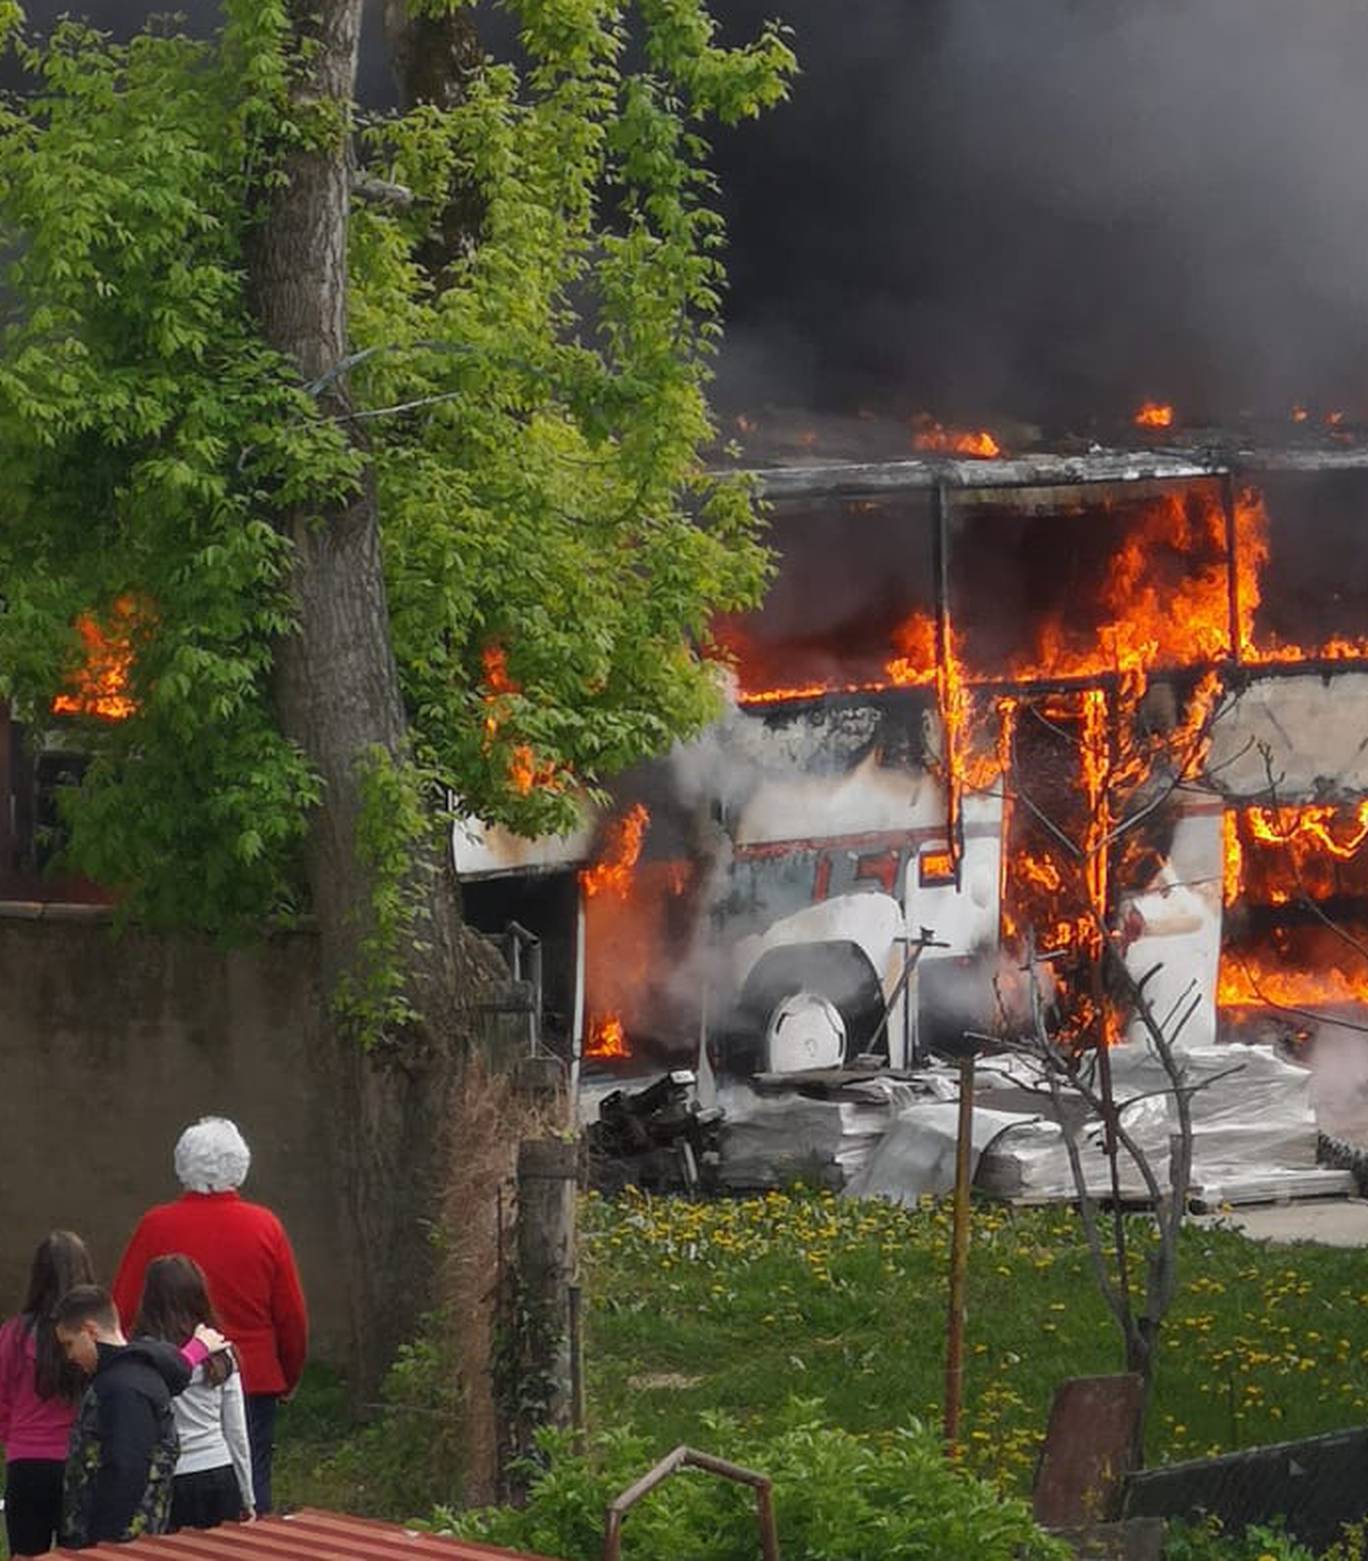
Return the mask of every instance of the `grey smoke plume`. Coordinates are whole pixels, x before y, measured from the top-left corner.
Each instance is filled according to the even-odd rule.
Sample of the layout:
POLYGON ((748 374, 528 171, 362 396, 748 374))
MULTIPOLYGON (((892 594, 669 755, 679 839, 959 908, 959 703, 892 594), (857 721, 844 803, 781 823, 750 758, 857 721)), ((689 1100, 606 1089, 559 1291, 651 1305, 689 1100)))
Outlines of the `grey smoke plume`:
POLYGON ((1245 409, 1281 415, 1293 401, 1361 405, 1368 330, 1368 93, 1368 9, 1353 0, 1078 0, 737 0, 726 9, 738 37, 774 9, 794 24, 804 72, 791 103, 720 147, 732 229, 734 290, 723 389, 739 404, 928 407, 944 417, 998 411, 1079 425, 1089 413, 1121 417, 1148 395, 1174 401, 1188 416, 1229 420, 1245 409))
POLYGON ((1328 1017, 1319 1025, 1311 1057, 1312 1072, 1311 1097, 1318 1123, 1323 1131, 1334 1137, 1361 1142, 1368 1120, 1368 1036, 1336 1025, 1328 1017))

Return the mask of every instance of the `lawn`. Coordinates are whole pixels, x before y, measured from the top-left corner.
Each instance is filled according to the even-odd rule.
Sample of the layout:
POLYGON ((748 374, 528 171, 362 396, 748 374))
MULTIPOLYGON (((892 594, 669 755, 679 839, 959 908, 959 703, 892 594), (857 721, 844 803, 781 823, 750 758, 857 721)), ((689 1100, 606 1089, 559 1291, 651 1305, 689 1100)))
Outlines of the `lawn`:
MULTIPOLYGON (((703 1202, 629 1194, 612 1201, 590 1196, 582 1204, 582 1248, 589 1305, 586 1358, 593 1427, 634 1429, 660 1454, 681 1441, 710 1445, 709 1416, 719 1410, 765 1432, 779 1424, 791 1399, 819 1400, 826 1423, 856 1432, 885 1433, 914 1419, 939 1423, 949 1214, 944 1206, 906 1210, 795 1191, 733 1201, 703 1202)), ((1350 1250, 1253 1244, 1230 1229, 1191 1226, 1183 1234, 1180 1295, 1162 1335, 1147 1456, 1155 1463, 1360 1424, 1368 1407, 1368 1254, 1350 1250)), ((1052 1391, 1064 1377, 1120 1369, 1119 1339, 1092 1282, 1076 1217, 1068 1208, 1022 1211, 987 1204, 974 1210, 964 1428, 967 1465, 1011 1493, 1028 1491, 1052 1391)), ((418 1516, 455 1487, 436 1446, 433 1392, 446 1378, 421 1351, 391 1384, 391 1407, 380 1424, 358 1433, 348 1428, 345 1384, 326 1368, 311 1367, 299 1395, 282 1412, 277 1460, 277 1498, 402 1519, 418 1516)), ((1150 1222, 1137 1215, 1128 1226, 1137 1247, 1152 1238, 1150 1222)))
MULTIPOLYGON (((892 1445, 891 1431, 914 1420, 939 1425, 949 1216, 945 1206, 908 1210, 795 1191, 717 1203, 628 1195, 582 1203, 582 1250, 589 1306, 586 1356, 592 1429, 634 1431, 642 1438, 622 1483, 676 1443, 718 1444, 710 1418, 720 1410, 766 1436, 793 1419, 792 1400, 820 1401, 823 1422, 892 1445)), ((1154 1463, 1358 1424, 1368 1408, 1368 1256, 1355 1250, 1257 1245, 1229 1229, 1191 1226, 1183 1234, 1180 1295, 1162 1334, 1148 1451, 1154 1463)), ((1120 1370, 1119 1337, 1095 1290, 1075 1214, 1067 1208, 1021 1211, 986 1204, 975 1209, 970 1275, 964 1434, 966 1464, 1008 1493, 1028 1492, 1052 1392, 1064 1377, 1120 1370)), ((357 1434, 346 1429, 344 1385, 316 1367, 280 1422, 277 1498, 405 1520, 449 1499, 458 1482, 434 1437, 432 1386, 447 1377, 420 1353, 419 1367, 393 1377, 383 1421, 357 1434)), ((1137 1249, 1153 1237, 1150 1222, 1138 1215, 1127 1223, 1137 1249)))
MULTIPOLYGON (((880 1430, 918 1418, 937 1423, 942 1389, 948 1214, 945 1206, 911 1210, 799 1192, 717 1203, 627 1196, 614 1202, 590 1197, 583 1208, 586 1275, 591 1301, 587 1372, 592 1416, 599 1425, 631 1424, 648 1431, 663 1451, 677 1441, 708 1442, 704 1416, 720 1407, 746 1420, 763 1420, 793 1396, 821 1399, 831 1423, 853 1430, 880 1430)), ((1368 1263, 1362 1253, 1326 1247, 1262 1247, 1229 1230, 1192 1226, 1183 1235, 1180 1294, 1162 1335, 1148 1447, 1150 1461, 1168 1461, 1357 1424, 1368 1406, 1368 1263)), ((1076 1216, 1066 1208, 1018 1211, 990 1204, 976 1209, 971 1257, 964 1430, 969 1465, 1009 1490, 1028 1490, 1051 1394, 1061 1378, 1121 1369, 1119 1337, 1094 1287, 1076 1216)), ((1129 1223, 1136 1244, 1152 1239, 1150 1223, 1139 1216, 1129 1223)))

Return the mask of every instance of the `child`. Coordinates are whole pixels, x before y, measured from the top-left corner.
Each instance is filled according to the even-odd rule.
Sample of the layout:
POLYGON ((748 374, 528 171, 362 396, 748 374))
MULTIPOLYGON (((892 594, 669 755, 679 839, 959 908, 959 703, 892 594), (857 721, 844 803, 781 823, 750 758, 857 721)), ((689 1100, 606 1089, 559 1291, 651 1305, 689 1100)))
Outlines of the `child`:
POLYGON ((34 1254, 27 1293, 21 1312, 0 1327, 0 1440, 7 1453, 5 1516, 10 1554, 25 1557, 46 1553, 54 1545, 61 1523, 63 1475, 71 1430, 85 1386, 83 1375, 64 1358, 51 1318, 58 1301, 70 1288, 93 1281, 92 1265, 82 1239, 70 1231, 54 1230, 39 1244, 34 1254))
MULTIPOLYGON (((187 1527, 205 1529, 255 1513, 252 1472, 242 1380, 230 1351, 211 1357, 197 1367, 189 1387, 174 1399, 172 1407, 181 1446, 173 1482, 169 1532, 187 1527)), ((179 1346, 189 1341, 200 1326, 217 1327, 203 1272, 193 1259, 180 1253, 153 1259, 146 1271, 135 1335, 179 1346)))
POLYGON ((119 1542, 165 1531, 170 1512, 171 1480, 180 1450, 170 1400, 190 1383, 191 1367, 178 1350, 157 1341, 141 1340, 129 1345, 119 1327, 116 1309, 108 1292, 93 1285, 77 1285, 60 1300, 54 1313, 55 1334, 68 1360, 91 1379, 73 1427, 64 1480, 63 1543, 77 1549, 105 1541, 119 1542))

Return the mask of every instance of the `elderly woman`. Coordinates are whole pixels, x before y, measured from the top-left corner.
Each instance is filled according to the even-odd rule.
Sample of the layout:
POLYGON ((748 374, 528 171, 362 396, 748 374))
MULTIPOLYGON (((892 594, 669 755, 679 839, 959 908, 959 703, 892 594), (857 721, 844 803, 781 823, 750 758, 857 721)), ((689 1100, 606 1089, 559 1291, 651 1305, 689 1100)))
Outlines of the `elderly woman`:
POLYGON ((293 1392, 301 1375, 307 1351, 307 1312, 293 1252, 281 1222, 268 1208, 242 1200, 238 1191, 250 1169, 250 1152, 235 1123, 224 1118, 207 1117, 185 1129, 174 1150, 175 1173, 185 1190, 179 1200, 152 1208, 141 1219, 122 1258, 112 1290, 124 1327, 130 1327, 138 1312, 146 1267, 152 1259, 177 1252, 193 1259, 203 1270, 214 1309, 242 1364, 257 1513, 271 1511, 271 1466, 278 1399, 293 1392))

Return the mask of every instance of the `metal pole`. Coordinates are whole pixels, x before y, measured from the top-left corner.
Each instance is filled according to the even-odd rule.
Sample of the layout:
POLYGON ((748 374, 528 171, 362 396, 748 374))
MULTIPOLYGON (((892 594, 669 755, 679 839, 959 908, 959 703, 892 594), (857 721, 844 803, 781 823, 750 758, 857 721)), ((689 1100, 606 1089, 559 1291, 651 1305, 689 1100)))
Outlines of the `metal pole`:
POLYGON ((682 1468, 695 1468, 733 1482, 749 1486, 755 1491, 757 1516, 763 1561, 781 1561, 771 1482, 768 1476, 681 1444, 608 1505, 605 1514, 605 1530, 602 1561, 620 1561, 623 1519, 629 1510, 664 1481, 682 1468))
POLYGON ((959 1059, 960 1093, 957 1134, 956 1171, 953 1207, 944 1409, 944 1438, 948 1453, 957 1455, 963 1388, 963 1362, 965 1299, 970 1229, 970 1201, 973 1101, 975 1067, 973 1053, 959 1059))
POLYGON ((946 692, 951 674, 950 667, 954 652, 949 591, 949 558, 948 495, 943 482, 937 482, 931 493, 933 565, 935 594, 937 659, 937 682, 942 730, 944 782, 946 790, 947 844, 953 860, 956 890, 960 890, 963 843, 960 783, 955 771, 955 761, 946 709, 946 692))
POLYGON ((568 1317, 570 1341, 571 1403, 571 1423, 574 1433, 574 1444, 576 1452, 583 1454, 586 1423, 582 1294, 582 1286, 577 1281, 568 1288, 568 1317))
POLYGON ((1239 584, 1239 545, 1238 506, 1233 473, 1226 471, 1220 478, 1221 501, 1224 519, 1228 562, 1228 611, 1230 623, 1230 652, 1232 661, 1237 664, 1241 661, 1241 602, 1239 584))

